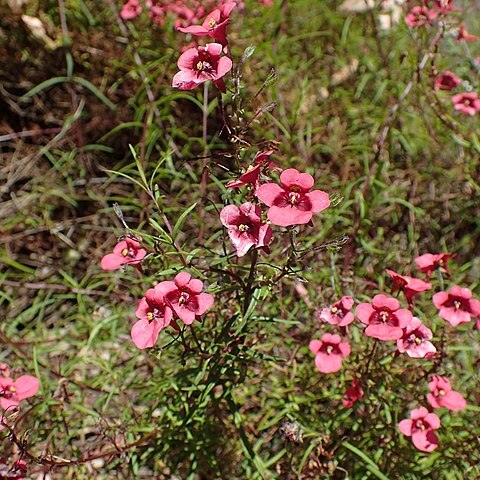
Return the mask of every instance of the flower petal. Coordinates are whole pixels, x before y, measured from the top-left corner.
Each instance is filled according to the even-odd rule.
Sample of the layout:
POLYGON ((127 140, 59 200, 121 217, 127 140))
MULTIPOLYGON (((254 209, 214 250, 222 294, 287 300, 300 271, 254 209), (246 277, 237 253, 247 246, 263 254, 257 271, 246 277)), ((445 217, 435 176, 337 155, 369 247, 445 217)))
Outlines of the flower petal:
POLYGON ((141 319, 134 324, 131 330, 131 337, 134 344, 140 349, 150 348, 150 347, 154 346, 158 338, 159 332, 161 331, 162 327, 160 323, 156 321, 149 321, 145 319, 141 319))
POLYGON ((111 253, 104 256, 101 261, 101 269, 109 271, 115 270, 119 268, 127 262, 126 257, 113 253, 111 253))
POLYGON ((274 183, 267 183, 262 185, 256 190, 255 194, 259 200, 266 204, 267 206, 271 206, 274 202, 276 198, 280 195, 284 193, 284 190, 278 185, 274 183))
POLYGON ((330 199, 328 193, 320 190, 315 190, 305 195, 309 198, 312 205, 312 212, 317 213, 325 209, 330 206, 330 199))
POLYGON ((24 375, 19 377, 15 382, 16 393, 18 400, 22 400, 30 397, 35 395, 38 391, 40 387, 40 381, 36 377, 28 375, 24 375))
POLYGON ((307 224, 312 218, 313 214, 311 211, 302 211, 296 208, 290 207, 278 207, 274 205, 269 208, 268 212, 267 217, 274 225, 286 227, 287 226, 307 224))
POLYGON ((320 372, 325 373, 332 373, 336 372, 340 370, 342 366, 342 359, 341 355, 329 354, 324 353, 320 352, 315 357, 315 363, 316 367, 320 372))

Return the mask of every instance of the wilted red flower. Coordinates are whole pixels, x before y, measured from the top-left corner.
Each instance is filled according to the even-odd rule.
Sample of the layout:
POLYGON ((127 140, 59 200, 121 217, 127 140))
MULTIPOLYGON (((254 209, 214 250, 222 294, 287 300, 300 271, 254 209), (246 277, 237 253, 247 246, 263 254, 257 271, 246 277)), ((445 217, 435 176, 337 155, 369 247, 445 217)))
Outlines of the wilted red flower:
POLYGON ((9 368, 7 364, 5 363, 0 363, 0 377, 9 377, 11 376, 9 368))
POLYGON ((162 294, 166 303, 173 311, 187 326, 194 322, 196 316, 201 316, 213 305, 214 299, 213 295, 202 292, 203 288, 203 282, 197 279, 193 279, 189 273, 185 272, 181 272, 175 276, 174 281, 165 281, 158 284, 155 289, 162 294))
POLYGON ((450 71, 445 71, 439 76, 435 80, 434 85, 434 89, 437 90, 451 91, 460 84, 461 84, 462 80, 454 73, 450 71))
POLYGON ((476 92, 469 93, 465 92, 452 96, 452 102, 454 106, 454 109, 467 115, 473 116, 478 112, 480 112, 480 99, 476 92))
POLYGON ((318 314, 318 319, 326 323, 337 325, 343 327, 348 325, 354 321, 354 315, 351 311, 354 304, 353 298, 349 296, 343 296, 339 301, 327 308, 323 308, 318 314))
POLYGON ((438 445, 438 438, 434 431, 440 427, 440 419, 435 413, 429 413, 425 407, 411 410, 411 419, 405 419, 399 422, 398 427, 403 434, 412 438, 412 442, 417 449, 424 452, 430 452, 436 449, 438 445))
POLYGON ((459 29, 457 36, 457 40, 474 41, 478 39, 478 37, 469 33, 466 28, 466 26, 464 22, 462 22, 459 29))
POLYGON ((345 407, 350 408, 361 398, 364 396, 364 392, 361 386, 358 382, 358 378, 354 378, 342 398, 342 402, 345 407))
POLYGON ((132 340, 137 347, 141 349, 149 348, 156 344, 160 331, 170 325, 173 315, 172 309, 166 303, 163 295, 157 285, 155 288, 149 289, 141 300, 134 314, 140 319, 132 326, 131 335, 132 340))
POLYGON ((208 80, 212 80, 222 93, 226 93, 226 88, 222 77, 226 75, 232 68, 232 60, 226 56, 221 56, 223 46, 218 43, 210 43, 203 46, 186 50, 179 58, 177 64, 180 70, 173 78, 173 87, 183 90, 190 90, 203 83, 208 80))
POLYGON ((410 27, 420 27, 424 26, 428 27, 431 26, 432 22, 438 15, 434 9, 430 9, 425 6, 414 6, 410 11, 410 12, 405 18, 405 23, 410 27))
POLYGON ((228 2, 209 13, 201 26, 193 25, 185 28, 183 27, 177 27, 178 30, 184 33, 187 33, 198 36, 209 36, 219 43, 224 46, 228 44, 226 36, 226 30, 231 11, 235 8, 236 4, 235 2, 228 2))
POLYGON ((112 253, 104 256, 101 261, 101 268, 105 270, 115 270, 126 264, 133 265, 139 265, 142 260, 146 255, 146 250, 140 247, 140 239, 135 239, 127 236, 125 239, 117 243, 114 248, 112 253))
POLYGON ((455 411, 462 410, 466 407, 467 403, 464 397, 458 392, 452 390, 451 384, 448 378, 440 376, 434 376, 432 380, 429 384, 430 393, 426 396, 428 401, 433 408, 439 408, 444 407, 450 410, 455 411))
POLYGON ((367 303, 362 303, 356 307, 356 315, 362 323, 366 324, 365 335, 382 340, 397 340, 403 336, 403 330, 411 323, 413 316, 409 310, 405 309, 400 309, 400 304, 395 298, 387 296, 383 294, 379 294, 374 297, 371 304, 367 303))
POLYGON ((12 466, 10 466, 4 462, 0 462, 0 480, 24 480, 24 476, 27 472, 27 466, 25 460, 16 460, 12 466))
POLYGON ((237 251, 239 257, 244 256, 253 245, 256 248, 263 248, 268 254, 268 246, 272 237, 272 229, 266 224, 261 222, 261 211, 260 207, 249 202, 238 207, 234 205, 229 205, 223 208, 220 214, 221 223, 228 229, 229 236, 237 251))
POLYGON ((439 292, 433 295, 432 299, 434 304, 439 310, 439 316, 455 327, 461 324, 470 322, 472 318, 480 317, 480 302, 472 297, 472 292, 467 288, 462 288, 458 286, 453 286, 448 293, 444 291, 439 292))
POLYGON ((263 184, 256 190, 255 195, 264 203, 270 207, 268 211, 268 218, 274 225, 281 226, 287 226, 305 224, 312 220, 313 214, 321 211, 327 208, 330 204, 329 195, 325 192, 318 190, 310 191, 314 184, 314 180, 312 176, 306 173, 301 173, 292 168, 283 171, 280 176, 281 185, 270 183, 263 184))
POLYGON ((413 317, 410 325, 406 327, 401 338, 397 340, 397 348, 400 353, 407 353, 407 355, 413 358, 427 358, 433 356, 436 352, 436 348, 429 340, 433 338, 432 331, 420 322, 419 318, 413 317))
POLYGON ((441 14, 446 14, 452 12, 456 8, 453 6, 454 0, 435 0, 435 8, 437 8, 441 14))
POLYGON ((414 259, 414 261, 419 269, 421 271, 426 273, 426 279, 428 280, 434 270, 439 269, 444 272, 448 273, 446 262, 456 255, 451 253, 446 253, 434 254, 426 253, 414 259))
POLYGON ((10 377, 0 377, 0 406, 5 410, 12 408, 16 408, 19 404, 21 400, 34 396, 38 391, 40 387, 40 382, 36 377, 28 375, 21 376, 15 381, 10 377))
POLYGON ((391 270, 387 269, 385 270, 393 281, 392 292, 401 291, 404 293, 408 303, 411 305, 414 296, 431 289, 432 285, 421 280, 410 277, 409 276, 401 275, 391 270))
POLYGON ((123 20, 130 20, 140 15, 142 11, 142 8, 138 0, 128 0, 124 5, 121 10, 120 15, 123 20))
POLYGON ((318 370, 323 373, 334 373, 341 369, 342 365, 342 358, 350 355, 351 350, 349 342, 341 342, 341 337, 338 335, 333 335, 327 333, 323 335, 321 340, 312 340, 309 345, 309 348, 315 356, 315 365, 318 370))
POLYGON ((254 164, 249 166, 246 172, 244 173, 236 180, 229 181, 226 185, 226 187, 231 188, 236 188, 250 184, 254 185, 255 189, 259 188, 260 182, 260 175, 262 167, 266 168, 272 168, 274 162, 269 162, 269 156, 275 151, 271 150, 256 153, 254 160, 254 164))

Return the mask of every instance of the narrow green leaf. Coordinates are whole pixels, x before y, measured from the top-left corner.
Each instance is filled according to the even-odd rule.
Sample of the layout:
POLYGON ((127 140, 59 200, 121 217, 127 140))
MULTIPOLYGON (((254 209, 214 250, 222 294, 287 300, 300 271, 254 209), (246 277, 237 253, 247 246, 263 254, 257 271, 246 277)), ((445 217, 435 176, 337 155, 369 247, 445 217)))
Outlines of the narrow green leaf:
POLYGON ((363 460, 367 466, 368 470, 374 475, 381 480, 391 480, 381 472, 376 464, 363 452, 345 440, 342 444, 343 446, 355 454, 363 460))
POLYGON ((172 235, 174 239, 176 238, 177 234, 183 225, 187 217, 197 205, 197 201, 186 210, 181 214, 181 215, 177 221, 173 229, 172 235))

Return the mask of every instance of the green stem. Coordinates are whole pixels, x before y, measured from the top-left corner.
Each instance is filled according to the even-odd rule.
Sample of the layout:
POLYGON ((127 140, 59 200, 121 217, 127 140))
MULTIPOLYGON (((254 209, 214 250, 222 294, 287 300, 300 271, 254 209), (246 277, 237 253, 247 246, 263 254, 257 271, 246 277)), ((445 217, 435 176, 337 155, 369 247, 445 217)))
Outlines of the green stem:
POLYGON ((257 260, 258 260, 258 249, 253 249, 250 254, 251 258, 251 263, 249 275, 246 283, 244 300, 243 307, 243 314, 246 313, 250 304, 251 298, 254 290, 253 285, 255 278, 257 260))

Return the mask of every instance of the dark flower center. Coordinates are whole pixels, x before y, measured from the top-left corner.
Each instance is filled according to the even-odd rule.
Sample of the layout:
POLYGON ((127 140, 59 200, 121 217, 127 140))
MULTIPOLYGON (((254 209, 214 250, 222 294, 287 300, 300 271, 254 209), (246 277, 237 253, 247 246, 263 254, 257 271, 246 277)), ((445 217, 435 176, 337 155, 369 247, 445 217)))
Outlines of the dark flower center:
POLYGON ((445 303, 444 306, 448 308, 454 308, 455 310, 470 311, 469 304, 468 300, 465 299, 460 297, 450 296, 449 297, 445 303))
POLYGON ((331 309, 331 313, 338 316, 339 318, 343 318, 347 312, 348 311, 341 306, 333 306, 331 309))
POLYGON ((158 320, 163 317, 163 311, 161 310, 157 307, 153 307, 153 309, 148 312, 147 313, 147 318, 150 322, 154 320, 158 320))
POLYGON ((199 72, 212 73, 214 70, 214 68, 210 62, 206 60, 199 60, 196 64, 196 70, 199 72))
POLYGON ((127 247, 129 248, 124 248, 121 253, 123 255, 121 256, 133 258, 135 257, 135 250, 131 247, 127 247))
POLYGON ((187 303, 190 299, 190 296, 188 292, 183 291, 180 295, 178 301, 179 305, 183 305, 187 303))
POLYGON ((0 390, 0 395, 2 395, 5 399, 9 399, 13 397, 16 393, 16 389, 14 385, 10 385, 3 390, 0 390))
POLYGON ((417 345, 421 345, 419 344, 423 343, 423 338, 420 334, 419 336, 419 332, 416 330, 409 335, 407 341, 410 345, 416 344, 417 345))
POLYGON ((396 316, 392 314, 393 313, 389 310, 384 309, 380 310, 376 310, 371 317, 370 322, 370 323, 377 324, 388 324, 392 326, 397 326, 398 322, 398 320, 396 316))
POLYGON ((422 419, 420 419, 416 421, 415 425, 418 430, 422 430, 423 431, 427 429, 427 425, 425 423, 422 419))
POLYGON ((299 204, 300 197, 300 193, 296 192, 290 192, 288 195, 290 203, 295 206, 298 202, 299 204))

